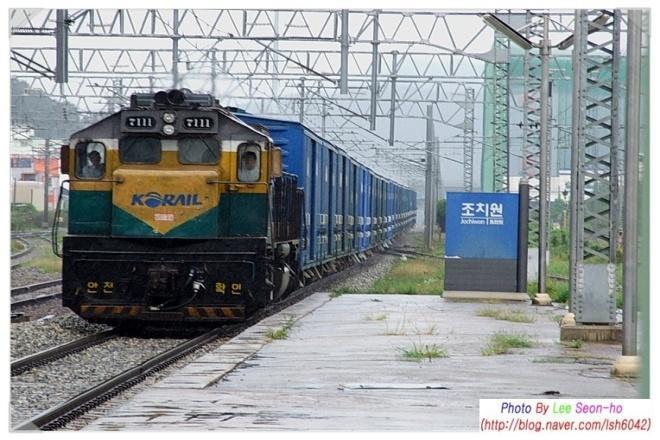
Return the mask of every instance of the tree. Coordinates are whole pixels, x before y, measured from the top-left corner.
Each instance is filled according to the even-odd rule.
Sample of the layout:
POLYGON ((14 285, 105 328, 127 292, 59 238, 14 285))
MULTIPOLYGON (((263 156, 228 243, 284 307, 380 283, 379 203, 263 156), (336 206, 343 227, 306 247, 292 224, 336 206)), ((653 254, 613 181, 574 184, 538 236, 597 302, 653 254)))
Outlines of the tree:
POLYGON ((77 107, 67 102, 60 102, 46 95, 42 91, 29 88, 29 84, 21 80, 11 79, 11 124, 31 127, 34 131, 34 138, 41 139, 67 139, 73 133, 81 129, 83 125, 78 114, 77 107))

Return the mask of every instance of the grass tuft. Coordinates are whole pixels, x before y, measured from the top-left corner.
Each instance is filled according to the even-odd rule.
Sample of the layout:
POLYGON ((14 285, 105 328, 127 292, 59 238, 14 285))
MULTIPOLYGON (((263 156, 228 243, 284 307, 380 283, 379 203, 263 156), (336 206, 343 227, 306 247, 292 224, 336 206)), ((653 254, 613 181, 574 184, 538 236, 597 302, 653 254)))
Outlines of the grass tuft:
POLYGON ((266 331, 265 335, 270 341, 275 340, 280 340, 287 339, 289 335, 289 331, 295 323, 295 317, 291 315, 287 315, 285 318, 285 321, 282 327, 276 329, 270 328, 266 331))
POLYGON ((433 335, 437 334, 438 328, 438 324, 436 323, 427 323, 426 327, 424 328, 418 328, 417 325, 414 325, 415 330, 415 334, 420 335, 433 335))
POLYGON ((406 327, 407 323, 405 315, 399 322, 392 327, 390 327, 389 323, 386 323, 386 327, 384 335, 391 336, 399 336, 406 335, 406 327))
POLYGON ((24 250, 25 249, 25 245, 21 242, 17 240, 11 240, 11 254, 14 254, 24 250))
POLYGON ((534 322, 534 317, 530 315, 526 314, 521 311, 517 310, 512 310, 497 308, 489 308, 481 308, 477 310, 477 316, 490 317, 499 320, 521 323, 530 323, 534 322))
POLYGON ((373 315, 369 315, 365 316, 365 320, 370 321, 382 321, 386 319, 387 318, 387 314, 383 313, 379 314, 373 315))
POLYGON ((583 347, 584 341, 581 339, 575 339, 570 341, 566 341, 562 343, 563 345, 569 348, 575 349, 579 349, 583 347))
MULTIPOLYGON (((386 274, 377 279, 369 289, 369 293, 386 294, 421 294, 442 295, 444 283, 444 260, 419 256, 413 259, 401 260, 395 262, 386 274)), ((418 251, 435 255, 444 255, 444 242, 435 241, 433 250, 424 249, 422 233, 414 233, 410 235, 418 251)))
POLYGON ((374 282, 373 287, 370 291, 374 293, 385 294, 441 294, 443 290, 444 267, 444 262, 429 258, 418 258, 414 260, 399 261, 394 264, 388 273, 374 282))
POLYGON ((400 348, 402 355, 405 359, 420 362, 426 359, 430 361, 435 358, 444 358, 448 357, 447 351, 443 348, 436 344, 420 344, 413 343, 413 346, 409 348, 400 348))
POLYGON ((487 345, 482 349, 481 354, 484 356, 488 356, 504 354, 509 354, 512 348, 529 348, 534 345, 527 335, 523 334, 518 334, 499 332, 491 336, 491 337, 487 345))

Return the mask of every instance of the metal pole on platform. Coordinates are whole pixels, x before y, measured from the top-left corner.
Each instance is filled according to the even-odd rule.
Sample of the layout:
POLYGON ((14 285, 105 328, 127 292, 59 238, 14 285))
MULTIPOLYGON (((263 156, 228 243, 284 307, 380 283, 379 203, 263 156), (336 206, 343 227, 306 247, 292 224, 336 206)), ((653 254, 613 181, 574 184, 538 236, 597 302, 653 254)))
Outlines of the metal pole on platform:
POLYGON ((546 293, 546 260, 547 238, 547 227, 548 223, 547 214, 548 205, 547 201, 548 195, 548 152, 549 147, 548 143, 549 139, 549 87, 550 83, 549 72, 549 58, 550 52, 549 29, 549 18, 547 14, 544 14, 543 33, 543 41, 541 47, 542 70, 541 85, 541 99, 540 144, 539 203, 539 222, 538 293, 546 293))
POLYGON ((625 153, 625 181, 624 190, 625 194, 624 227, 623 300, 623 340, 622 355, 627 356, 635 356, 637 352, 637 274, 638 252, 638 232, 637 228, 639 167, 640 119, 641 70, 641 10, 628 10, 627 60, 626 132, 625 153))
POLYGON ((527 179, 524 176, 519 183, 518 237, 517 262, 517 292, 527 292, 527 270, 528 248, 529 214, 529 196, 530 186, 527 179))

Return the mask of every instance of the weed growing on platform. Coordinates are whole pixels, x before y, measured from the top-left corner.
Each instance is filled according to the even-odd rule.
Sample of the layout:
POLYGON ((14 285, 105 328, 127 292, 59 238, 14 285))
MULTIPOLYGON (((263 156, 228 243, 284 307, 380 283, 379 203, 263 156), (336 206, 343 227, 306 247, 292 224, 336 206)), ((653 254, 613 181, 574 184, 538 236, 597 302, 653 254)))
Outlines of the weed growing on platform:
POLYGON ((530 323, 534 322, 534 317, 526 314, 521 311, 517 310, 512 310, 497 308, 481 308, 477 310, 477 316, 488 317, 495 318, 493 319, 521 323, 530 323))
POLYGON ((365 320, 370 321, 382 321, 387 319, 387 314, 383 313, 381 314, 371 315, 367 315, 365 318, 365 320))
POLYGON ((492 335, 486 347, 482 349, 481 354, 484 356, 490 356, 510 353, 512 348, 529 348, 534 345, 527 335, 500 332, 492 335))
POLYGON ((347 287, 340 287, 338 288, 333 290, 329 295, 330 298, 335 298, 339 297, 344 294, 358 293, 357 292, 357 291, 351 288, 347 287))
POLYGON ((415 334, 420 335, 435 335, 437 332, 438 328, 438 324, 434 322, 435 323, 427 323, 426 327, 424 328, 418 328, 416 324, 414 326, 415 330, 415 334))
POLYGON ((564 345, 569 348, 575 349, 579 349, 583 347, 584 341, 581 339, 574 339, 574 340, 563 342, 563 346, 564 345))
POLYGON ((400 348, 401 353, 405 359, 420 362, 426 359, 430 361, 434 358, 444 358, 448 357, 447 351, 443 348, 436 344, 422 344, 421 342, 418 344, 414 343, 411 348, 400 348))
POLYGON ((280 340, 287 339, 289 330, 292 328, 295 322, 295 317, 291 315, 287 315, 285 318, 285 321, 282 327, 275 329, 271 328, 266 331, 265 335, 270 341, 275 340, 280 340))
POLYGON ((399 336, 406 335, 406 320, 405 316, 404 316, 401 321, 398 322, 394 327, 390 327, 387 323, 384 335, 391 336, 399 336))

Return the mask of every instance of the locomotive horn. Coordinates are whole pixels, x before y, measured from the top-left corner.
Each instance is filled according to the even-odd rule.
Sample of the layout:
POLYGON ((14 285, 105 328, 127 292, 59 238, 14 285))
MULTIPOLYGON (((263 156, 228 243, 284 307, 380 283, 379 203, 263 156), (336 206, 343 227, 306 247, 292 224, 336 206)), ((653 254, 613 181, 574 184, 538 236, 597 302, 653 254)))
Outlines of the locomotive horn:
POLYGON ((176 89, 172 89, 167 92, 167 98, 170 104, 175 105, 181 105, 185 102, 185 97, 184 93, 180 90, 176 89))
POLYGON ((157 104, 161 104, 164 105, 168 103, 168 93, 164 91, 160 91, 155 94, 153 99, 157 104))

